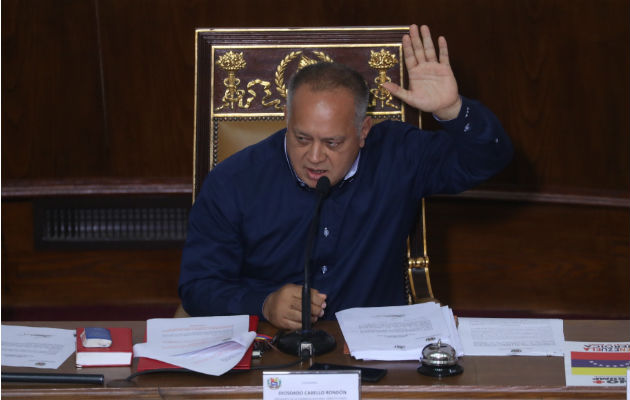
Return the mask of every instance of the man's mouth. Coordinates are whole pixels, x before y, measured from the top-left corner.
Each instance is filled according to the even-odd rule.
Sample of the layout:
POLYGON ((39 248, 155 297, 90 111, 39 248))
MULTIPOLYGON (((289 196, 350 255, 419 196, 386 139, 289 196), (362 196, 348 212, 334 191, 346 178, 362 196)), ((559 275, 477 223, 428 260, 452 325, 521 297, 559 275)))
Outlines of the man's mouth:
POLYGON ((324 176, 327 171, 327 170, 322 169, 318 169, 306 168, 307 173, 310 179, 317 180, 321 177, 324 176))

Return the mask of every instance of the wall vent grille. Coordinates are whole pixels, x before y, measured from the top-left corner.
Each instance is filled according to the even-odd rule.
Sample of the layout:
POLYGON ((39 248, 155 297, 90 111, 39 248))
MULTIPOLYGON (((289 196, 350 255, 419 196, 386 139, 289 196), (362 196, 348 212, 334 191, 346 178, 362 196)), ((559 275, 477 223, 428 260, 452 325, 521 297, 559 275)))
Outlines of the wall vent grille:
POLYGON ((90 199, 65 199, 43 200, 35 202, 35 243, 37 248, 65 248, 160 247, 166 245, 182 245, 186 236, 188 214, 190 209, 189 199, 182 201, 178 199, 122 199, 92 198, 90 199))

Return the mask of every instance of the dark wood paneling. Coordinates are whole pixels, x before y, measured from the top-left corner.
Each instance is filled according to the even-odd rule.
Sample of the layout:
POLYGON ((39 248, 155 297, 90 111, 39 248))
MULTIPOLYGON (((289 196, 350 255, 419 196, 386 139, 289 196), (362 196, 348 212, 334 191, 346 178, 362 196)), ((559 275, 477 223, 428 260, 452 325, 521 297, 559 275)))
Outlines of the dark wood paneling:
POLYGON ((162 1, 134 1, 98 0, 98 6, 101 24, 106 95, 108 102, 108 122, 111 138, 111 175, 122 177, 183 176, 192 176, 193 103, 194 83, 194 30, 192 18, 196 11, 186 2, 162 1))
POLYGON ((14 180, 4 180, 2 187, 2 200, 17 199, 21 200, 45 197, 72 196, 106 196, 187 194, 191 199, 192 177, 184 178, 161 178, 157 179, 139 178, 118 179, 112 178, 66 179, 14 180))
POLYGON ((108 172, 108 139, 103 126, 103 113, 99 72, 99 55, 93 2, 82 0, 52 1, 2 0, 2 178, 46 178, 100 175, 108 172))
POLYGON ((2 307, 21 306, 79 306, 139 304, 174 304, 178 302, 177 287, 181 249, 176 248, 149 250, 53 251, 55 250, 37 251, 33 245, 33 205, 28 201, 2 202, 2 307))
POLYGON ((630 227, 630 209, 590 206, 453 199, 429 199, 427 203, 429 246, 432 282, 435 296, 456 310, 507 313, 562 315, 617 318, 630 316, 630 248, 628 238, 630 227))
POLYGON ((471 92, 476 93, 495 110, 514 139, 517 151, 514 162, 500 178, 503 183, 514 184, 533 191, 560 192, 584 189, 628 191, 629 179, 628 149, 629 110, 628 95, 628 46, 629 42, 628 1, 550 1, 536 2, 516 1, 511 8, 498 7, 490 13, 492 34, 502 38, 494 44, 487 36, 484 42, 493 44, 484 48, 480 57, 469 55, 459 67, 467 69, 463 77, 463 93, 467 93, 468 76, 472 73, 480 77, 471 92), (475 60, 469 68, 468 59, 475 60))

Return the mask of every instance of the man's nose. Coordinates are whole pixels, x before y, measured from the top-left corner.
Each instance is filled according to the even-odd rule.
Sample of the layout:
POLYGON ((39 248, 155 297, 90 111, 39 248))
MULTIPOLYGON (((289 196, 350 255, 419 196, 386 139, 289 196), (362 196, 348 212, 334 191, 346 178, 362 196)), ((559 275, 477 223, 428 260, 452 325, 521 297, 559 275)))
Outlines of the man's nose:
POLYGON ((307 156, 308 156, 308 160, 313 163, 317 163, 322 162, 325 158, 325 154, 323 146, 319 143, 315 141, 314 142, 310 147, 307 156))

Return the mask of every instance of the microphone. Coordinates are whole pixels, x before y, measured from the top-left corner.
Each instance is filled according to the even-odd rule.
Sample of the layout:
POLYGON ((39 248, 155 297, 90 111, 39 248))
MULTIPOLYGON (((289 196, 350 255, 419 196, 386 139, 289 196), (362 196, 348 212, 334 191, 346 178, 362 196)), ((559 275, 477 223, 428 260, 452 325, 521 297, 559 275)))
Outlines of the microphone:
POLYGON ((293 354, 302 357, 317 355, 326 353, 334 349, 336 345, 335 339, 326 332, 319 330, 311 331, 311 256, 319 224, 319 220, 322 202, 328 194, 331 185, 330 181, 326 176, 322 176, 317 182, 316 189, 318 196, 314 214, 308 234, 305 248, 304 281, 302 292, 302 330, 293 332, 289 334, 282 336, 278 339, 277 347, 282 351, 289 354, 293 354))
POLYGON ((316 234, 319 224, 319 218, 321 210, 321 205, 324 199, 327 195, 330 189, 330 181, 325 175, 317 181, 316 187, 316 191, 319 195, 313 219, 309 231, 306 243, 304 272, 305 272, 303 289, 302 292, 302 329, 305 331, 309 331, 311 327, 311 294, 310 290, 311 282, 311 256, 316 234))

